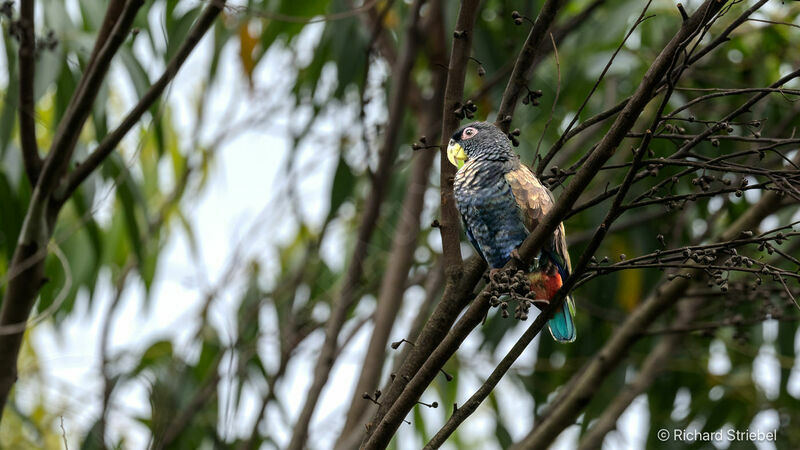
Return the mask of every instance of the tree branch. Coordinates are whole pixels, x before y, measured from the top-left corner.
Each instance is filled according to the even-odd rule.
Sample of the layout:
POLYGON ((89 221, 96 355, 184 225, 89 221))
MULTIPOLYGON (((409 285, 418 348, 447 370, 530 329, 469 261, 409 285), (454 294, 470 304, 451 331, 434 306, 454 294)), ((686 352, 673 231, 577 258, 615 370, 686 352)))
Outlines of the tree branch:
MULTIPOLYGON (((602 166, 612 155, 651 98, 660 81, 668 72, 675 57, 681 49, 724 4, 708 0, 681 28, 656 59, 648 70, 636 91, 617 118, 608 133, 572 180, 559 200, 536 228, 521 245, 519 253, 524 262, 530 261, 556 229, 579 196, 602 166)), ((393 404, 367 444, 366 448, 377 448, 387 445, 397 427, 444 363, 457 349, 459 344, 484 316, 490 305, 486 290, 470 306, 468 310, 421 368, 416 372, 403 393, 393 404)), ((542 314, 547 318, 558 307, 559 301, 554 301, 542 314)), ((515 268, 517 263, 512 260, 506 267, 515 268)), ((382 409, 387 406, 385 401, 382 409)))
POLYGON ((378 414, 386 407, 386 412, 381 416, 382 420, 373 419, 372 425, 378 424, 370 428, 374 433, 363 448, 368 449, 384 448, 408 412, 416 403, 422 393, 469 332, 482 321, 488 308, 488 296, 480 295, 475 299, 472 290, 479 280, 486 267, 482 259, 476 257, 468 259, 465 265, 464 275, 455 286, 446 286, 442 300, 423 330, 408 358, 401 367, 391 385, 388 393, 396 393, 391 402, 385 400, 386 392, 382 398, 382 404, 378 414), (470 300, 474 301, 449 333, 447 332, 458 314, 470 300))
MULTIPOLYGON (((648 1, 645 5, 640 14, 615 51, 611 56, 592 88, 575 114, 565 130, 557 141, 543 158, 539 160, 536 173, 541 177, 544 169, 556 154, 570 138, 582 130, 594 123, 590 119, 583 123, 576 129, 574 134, 569 134, 573 126, 579 119, 581 113, 598 88, 617 56, 624 46, 628 39, 640 24, 646 20, 646 14, 652 1, 648 1)), ((537 147, 537 158, 539 154, 537 147)), ((621 106, 617 111, 622 110, 621 106)))
POLYGON ((533 63, 546 34, 555 20, 556 14, 563 4, 564 0, 547 0, 542 7, 519 55, 504 93, 499 107, 495 124, 505 132, 509 131, 512 117, 522 91, 527 85, 532 74, 533 63))
MULTIPOLYGON (((440 297, 445 278, 442 261, 438 259, 427 275, 425 285, 425 296, 419 307, 407 333, 406 339, 413 342, 419 342, 418 338, 429 318, 440 297)), ((358 449, 363 436, 363 430, 356 428, 345 434, 341 435, 334 449, 339 450, 358 449)), ((382 388, 382 392, 388 391, 401 365, 407 358, 414 346, 404 345, 394 359, 390 372, 392 376, 382 388)), ((372 413, 369 409, 365 409, 356 423, 366 423, 372 413)))
MULTIPOLYGON (((111 32, 118 21, 125 5, 125 0, 110 0, 102 23, 98 31, 94 46, 83 73, 88 73, 96 62, 101 51, 106 43, 111 32)), ((81 91, 86 83, 87 77, 82 77, 75 92, 81 91)))
MULTIPOLYGON (((581 132, 590 127, 607 119, 623 109, 631 97, 623 100, 614 107, 608 110, 598 114, 583 122, 574 129, 572 129, 572 124, 569 125, 564 133, 559 139, 551 148, 548 153, 539 164, 537 171, 538 174, 543 174, 546 166, 565 143, 581 132)), ((690 55, 684 66, 690 66, 722 44, 728 41, 730 33, 747 20, 749 16, 769 0, 761 0, 744 12, 735 20, 716 38, 697 52, 692 55, 690 55)), ((654 94, 658 93, 660 89, 655 89, 654 94)), ((581 159, 576 167, 584 162, 581 159)), ((676 68, 672 71, 682 70, 682 68, 676 68)), ((662 86, 666 81, 662 79, 662 86)), ((579 114, 576 114, 575 122, 579 114)), ((586 157, 591 154, 587 153, 586 157)), ((631 31, 636 27, 634 26, 631 31)))
MULTIPOLYGON (((614 202, 602 224, 598 229, 588 247, 584 252, 570 277, 566 286, 561 289, 560 295, 552 299, 547 311, 541 313, 494 370, 490 376, 462 407, 455 411, 452 416, 425 448, 437 448, 442 445, 449 436, 467 417, 473 413, 484 399, 488 396, 512 365, 543 327, 546 320, 550 318, 550 313, 562 303, 563 298, 571 288, 569 282, 574 286, 575 282, 585 270, 590 257, 596 250, 605 236, 605 233, 622 212, 621 207, 623 200, 629 189, 637 169, 647 151, 651 134, 647 134, 640 147, 636 152, 624 182, 614 202)), ((655 116, 653 128, 658 121, 669 99, 670 91, 664 97, 658 112, 655 116)))
MULTIPOLYGON (((709 127, 704 131, 696 135, 686 136, 685 141, 678 150, 668 157, 668 159, 676 159, 686 157, 693 148, 713 135, 719 128, 723 122, 729 122, 740 115, 749 111, 751 107, 770 94, 774 88, 777 88, 794 79, 800 77, 800 68, 780 78, 766 89, 761 89, 757 90, 757 94, 750 98, 738 108, 727 115, 723 118, 717 121, 717 125, 709 127)), ((606 189, 604 193, 597 196, 577 206, 569 212, 567 217, 570 217, 609 198, 617 193, 619 186, 612 188, 606 189)), ((650 176, 648 171, 642 171, 636 175, 634 183, 650 176)), ((593 152, 590 156, 595 156, 593 152)))
POLYGON ((305 447, 308 435, 308 428, 319 397, 327 381, 334 362, 338 346, 338 336, 347 317, 347 313, 356 299, 355 292, 360 281, 371 235, 375 227, 388 184, 396 151, 396 146, 407 102, 406 92, 410 83, 410 74, 417 55, 418 41, 416 34, 419 18, 419 11, 424 0, 416 0, 411 8, 407 26, 408 36, 392 73, 393 84, 389 105, 389 115, 388 124, 377 170, 373 178, 373 185, 366 202, 366 208, 359 225, 358 236, 349 268, 330 317, 327 322, 325 339, 314 372, 314 377, 287 449, 299 450, 305 447))
POLYGON ((222 359, 222 353, 214 361, 209 371, 209 374, 202 384, 194 394, 186 406, 176 414, 162 432, 160 436, 154 430, 154 438, 150 450, 162 450, 169 447, 191 423, 192 420, 197 413, 201 411, 208 402, 217 395, 218 386, 221 378, 219 366, 222 359))
POLYGON ((420 216, 429 175, 435 152, 424 152, 414 160, 411 179, 406 189, 406 195, 403 202, 402 213, 397 230, 378 298, 373 331, 367 350, 361 372, 342 433, 346 434, 356 428, 368 404, 362 397, 362 392, 371 392, 379 385, 381 372, 385 358, 387 343, 396 318, 400 310, 409 270, 413 261, 413 253, 416 248, 420 227, 420 216))
MULTIPOLYGON (((384 273, 376 307, 373 331, 343 429, 340 436, 344 437, 358 427, 364 412, 370 404, 362 398, 363 392, 373 392, 380 384, 381 369, 383 368, 388 340, 400 308, 415 250, 418 242, 420 229, 420 217, 424 204, 424 198, 429 182, 430 171, 437 153, 431 150, 423 150, 414 159, 412 166, 412 173, 407 186, 401 209, 401 215, 396 229, 389 260, 384 273)), ((443 97, 447 75, 442 70, 434 70, 433 92, 435 97, 421 106, 422 111, 417 111, 417 115, 421 116, 420 125, 429 140, 435 142, 439 140, 439 112, 443 107, 443 97)), ((441 3, 437 1, 430 7, 435 9, 433 29, 427 30, 427 34, 433 34, 430 61, 445 60, 443 17, 441 13, 441 3)), ((419 91, 419 87, 410 83, 409 90, 419 91)))
MULTIPOLYGON (((81 131, 113 57, 127 36, 131 25, 143 0, 129 0, 97 56, 96 61, 88 68, 80 85, 80 89, 74 93, 56 132, 50 152, 45 161, 32 194, 7 276, 8 283, 0 311, 0 326, 25 322, 34 304, 40 288, 44 282, 44 262, 47 254, 46 246, 52 234, 59 210, 68 196, 67 183, 58 186, 66 170, 81 131), (59 196, 53 191, 58 187, 61 192, 59 196)), ((24 330, 20 332, 0 335, 0 412, 5 405, 10 390, 16 380, 18 355, 24 330)), ((222 8, 225 0, 212 0, 198 23, 206 21, 210 24, 222 8), (214 12, 212 18, 208 18, 209 10, 214 12)), ((129 123, 133 116, 129 115, 126 122, 115 131, 116 141, 111 150, 134 123, 129 123)), ((150 89, 147 97, 152 102, 161 90, 150 89)), ((77 187, 79 181, 70 186, 77 187)))
POLYGON ((36 185, 42 163, 36 139, 34 87, 35 67, 34 0, 21 0, 19 25, 20 29, 19 38, 19 118, 21 149, 27 177, 32 187, 36 185))
POLYGON ((116 382, 110 370, 110 358, 108 350, 109 344, 109 338, 114 315, 120 302, 129 275, 135 267, 135 261, 130 257, 122 270, 115 284, 114 294, 104 317, 99 338, 100 340, 99 350, 100 356, 100 372, 102 376, 103 389, 102 406, 98 423, 98 436, 104 448, 105 446, 105 441, 107 421, 108 414, 110 409, 111 399, 116 382))
POLYGON ((693 64, 720 45, 730 40, 729 37, 732 32, 742 24, 748 20, 749 16, 766 4, 770 0, 760 0, 745 11, 736 19, 716 38, 697 52, 691 56, 687 62, 689 65, 693 64))
POLYGON ((186 38, 172 59, 168 63, 164 71, 157 81, 153 84, 115 130, 109 133, 98 145, 89 157, 67 176, 66 180, 60 185, 54 195, 54 199, 59 205, 63 204, 88 176, 114 151, 121 140, 141 118, 144 114, 161 95, 168 85, 175 77, 186 60, 218 16, 225 4, 225 0, 212 0, 197 20, 186 38))
POLYGON ((475 21, 477 17, 480 2, 475 0, 465 0, 461 5, 454 33, 449 64, 442 117, 440 172, 441 208, 439 219, 445 267, 449 279, 457 276, 461 269, 462 259, 460 248, 460 215, 457 211, 453 194, 453 181, 456 170, 448 161, 446 151, 450 137, 459 126, 461 117, 455 113, 463 99, 467 66, 471 53, 475 21))
MULTIPOLYGON (((613 401, 604 409, 602 414, 581 440, 579 450, 589 450, 600 448, 606 434, 615 428, 618 419, 638 395, 646 391, 663 369, 682 340, 685 335, 676 333, 663 337, 656 347, 652 349, 643 363, 634 381, 630 383, 619 393, 615 396, 613 401)), ((697 308, 703 303, 703 298, 695 298, 689 302, 680 304, 678 316, 673 322, 673 326, 678 327, 685 326, 691 323, 697 312, 697 308)))
MULTIPOLYGON (((460 250, 460 216, 457 212, 452 190, 454 167, 449 163, 446 153, 447 141, 457 127, 460 119, 455 112, 462 100, 466 73, 466 67, 470 54, 474 27, 479 8, 479 0, 464 0, 460 8, 453 39, 443 105, 441 138, 443 143, 440 154, 440 176, 441 206, 439 222, 443 251, 443 262, 447 279, 443 299, 428 322, 410 355, 400 368, 398 375, 382 397, 381 404, 370 424, 380 423, 395 400, 399 397, 407 382, 422 364, 439 341, 447 332, 458 314, 466 303, 462 296, 451 294, 465 277, 462 274, 462 258, 460 250)), ((392 435, 378 437, 376 441, 370 438, 375 427, 368 425, 365 446, 385 446, 392 435)), ((474 279, 472 286, 483 271, 482 267, 474 279)))
MULTIPOLYGON (((531 449, 547 448, 564 428, 570 425, 599 388, 602 381, 624 357, 632 346, 642 335, 641 330, 645 330, 649 325, 667 309, 684 296, 693 279, 704 276, 703 269, 692 269, 667 282, 637 308, 616 331, 597 355, 570 383, 570 388, 564 390, 562 394, 552 406, 543 419, 517 447, 531 449)), ((774 192, 768 192, 755 204, 726 229, 719 238, 720 242, 733 240, 743 232, 754 228, 767 216, 777 211, 782 205, 781 196, 774 192)))
MULTIPOLYGON (((52 189, 65 170, 81 127, 90 109, 94 96, 76 92, 54 138, 54 143, 37 179, 8 272, 8 283, 0 310, 0 327, 16 324, 25 323, 32 309, 41 286, 44 282, 44 269, 47 252, 47 243, 51 236, 57 212, 48 209, 52 189)), ((17 378, 17 360, 24 332, 24 326, 20 332, 0 334, 0 413, 5 406, 9 393, 17 378)), ((131 0, 101 54, 106 70, 111 58, 123 40, 141 2, 131 0)), ((103 64, 98 64, 97 69, 86 75, 88 79, 95 80, 98 87, 104 73, 103 64)))
MULTIPOLYGON (((560 303, 554 301, 546 310, 539 314, 515 344, 507 353, 486 380, 472 396, 462 405, 457 408, 444 425, 424 448, 429 449, 435 449, 441 447, 447 439, 478 407, 484 399, 488 396, 534 338, 542 329, 560 303)), ((471 316, 480 320, 471 320, 475 324, 464 322, 463 326, 473 325, 465 332, 464 337, 482 320, 475 315, 467 313, 464 317, 471 316)), ((458 324, 454 329, 458 328, 458 324)))
POLYGON ((45 161, 37 188, 44 196, 50 195, 67 170, 69 162, 84 124, 87 118, 113 58, 119 48, 127 37, 131 26, 136 15, 143 4, 143 0, 128 0, 108 39, 104 43, 93 64, 88 67, 61 120, 55 134, 50 152, 45 161))
MULTIPOLYGON (((594 11, 606 2, 606 0, 595 0, 586 6, 578 13, 566 19, 563 23, 554 25, 553 24, 552 31, 553 38, 558 46, 561 42, 574 31, 582 26, 591 16, 594 11)), ((476 100, 482 98, 498 83, 512 72, 515 61, 508 60, 503 66, 493 73, 481 86, 478 90, 467 97, 476 100)), ((554 48, 551 44, 542 40, 535 56, 530 70, 534 70, 554 48)))

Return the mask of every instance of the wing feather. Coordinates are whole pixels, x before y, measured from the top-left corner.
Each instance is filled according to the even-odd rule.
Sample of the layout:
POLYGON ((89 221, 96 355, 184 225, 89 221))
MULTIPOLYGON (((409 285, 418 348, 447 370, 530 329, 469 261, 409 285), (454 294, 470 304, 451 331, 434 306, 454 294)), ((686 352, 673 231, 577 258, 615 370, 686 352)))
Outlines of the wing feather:
POLYGON ((505 178, 511 189, 524 220, 525 225, 529 232, 533 230, 541 221, 546 214, 552 209, 553 203, 553 197, 549 190, 543 186, 526 165, 519 164, 517 167, 509 171, 505 174, 505 178))
MULTIPOLYGON (((554 202, 552 194, 535 176, 527 166, 518 163, 516 167, 506 173, 505 178, 511 189, 528 232, 534 230, 553 206, 554 202)), ((555 232, 549 249, 560 258, 567 275, 571 272, 571 264, 565 238, 564 227, 561 223, 555 232)))

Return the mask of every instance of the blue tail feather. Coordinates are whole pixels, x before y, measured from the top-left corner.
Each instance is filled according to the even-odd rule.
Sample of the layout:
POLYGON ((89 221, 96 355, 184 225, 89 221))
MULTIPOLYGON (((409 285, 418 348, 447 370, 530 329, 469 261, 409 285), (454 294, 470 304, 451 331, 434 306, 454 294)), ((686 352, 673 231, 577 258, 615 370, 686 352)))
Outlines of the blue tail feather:
POLYGON ((555 340, 561 343, 567 343, 575 341, 576 337, 576 330, 573 318, 572 310, 569 300, 565 300, 560 309, 555 313, 553 318, 549 320, 548 324, 551 334, 555 340))
MULTIPOLYGON (((554 316, 548 323, 551 334, 555 340, 561 343, 567 343, 575 341, 576 337, 576 330, 573 318, 574 314, 574 307, 571 297, 568 297, 554 316)), ((568 271, 560 257, 556 253, 549 251, 543 251, 542 255, 546 256, 556 267, 563 280, 566 280, 569 275, 568 271)))

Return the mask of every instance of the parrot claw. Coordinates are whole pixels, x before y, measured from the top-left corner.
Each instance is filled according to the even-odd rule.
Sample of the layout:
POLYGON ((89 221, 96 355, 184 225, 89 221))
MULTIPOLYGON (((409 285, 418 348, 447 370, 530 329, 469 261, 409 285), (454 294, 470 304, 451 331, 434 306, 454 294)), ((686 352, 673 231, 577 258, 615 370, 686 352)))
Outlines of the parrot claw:
POLYGON ((518 263, 522 263, 523 261, 519 253, 518 248, 517 250, 516 248, 512 250, 510 254, 511 258, 518 262, 518 263))

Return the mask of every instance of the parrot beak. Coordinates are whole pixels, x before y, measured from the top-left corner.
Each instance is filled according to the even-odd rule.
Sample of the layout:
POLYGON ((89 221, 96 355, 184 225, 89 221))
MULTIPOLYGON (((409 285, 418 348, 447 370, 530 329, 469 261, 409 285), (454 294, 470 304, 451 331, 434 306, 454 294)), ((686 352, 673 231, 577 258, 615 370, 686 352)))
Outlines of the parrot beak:
POLYGON ((462 146, 458 143, 451 139, 448 144, 447 151, 448 160, 455 166, 459 169, 464 165, 467 158, 466 152, 462 146))

